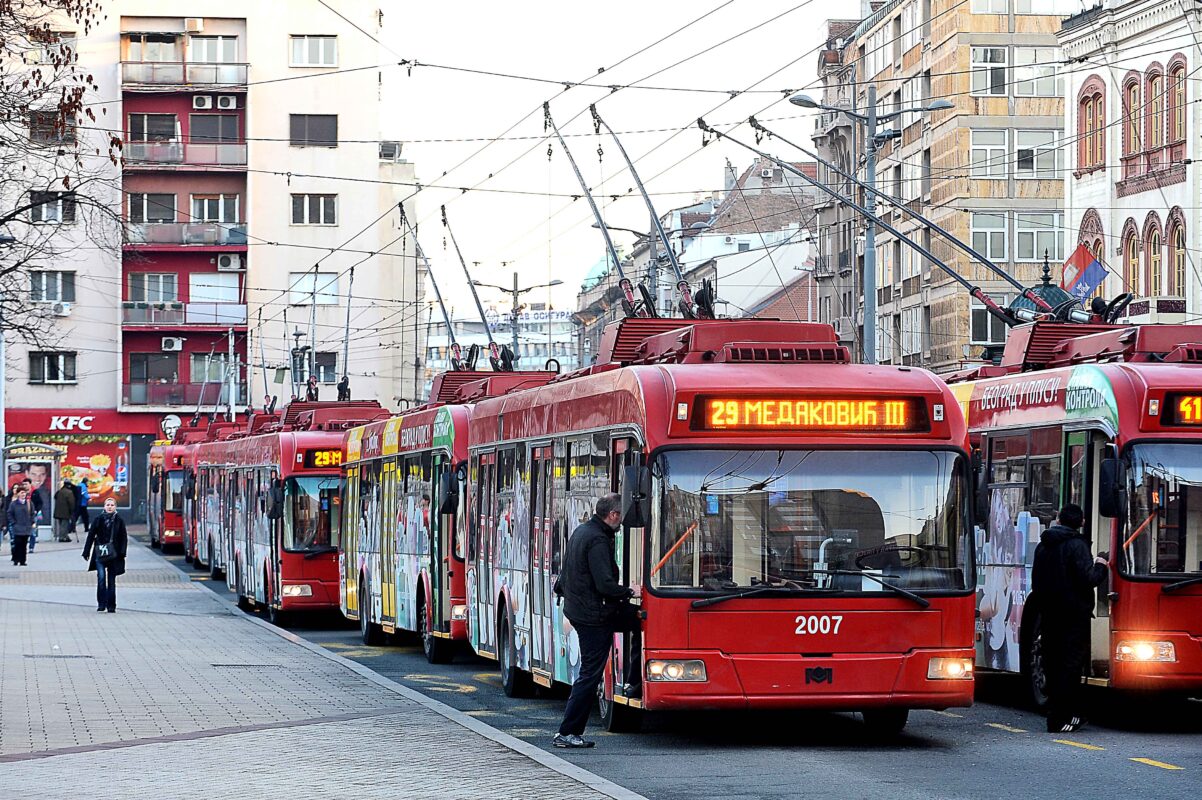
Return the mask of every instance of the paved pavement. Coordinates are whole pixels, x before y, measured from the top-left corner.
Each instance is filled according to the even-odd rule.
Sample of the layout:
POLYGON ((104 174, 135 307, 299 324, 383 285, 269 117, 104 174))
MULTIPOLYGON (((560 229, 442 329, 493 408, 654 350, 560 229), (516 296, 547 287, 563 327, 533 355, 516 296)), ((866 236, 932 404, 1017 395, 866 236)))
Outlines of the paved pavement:
POLYGON ((209 797, 236 789, 239 797, 331 798, 532 797, 549 798, 638 797, 601 778, 357 665, 239 612, 142 545, 131 543, 126 574, 118 582, 118 614, 96 614, 94 579, 80 557, 81 545, 41 542, 24 569, 0 559, 0 786, 6 797, 59 799, 84 793, 94 798, 209 797))

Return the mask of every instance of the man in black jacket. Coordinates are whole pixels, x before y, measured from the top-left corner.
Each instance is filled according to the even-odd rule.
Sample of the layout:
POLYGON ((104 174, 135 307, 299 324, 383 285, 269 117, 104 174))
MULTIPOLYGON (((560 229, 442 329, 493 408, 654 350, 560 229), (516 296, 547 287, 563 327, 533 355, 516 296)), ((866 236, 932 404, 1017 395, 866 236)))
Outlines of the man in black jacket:
POLYGON ((593 747, 595 743, 582 738, 611 647, 622 605, 634 592, 620 585, 615 553, 615 534, 621 523, 621 500, 618 494, 607 494, 597 501, 594 515, 574 531, 569 539, 559 580, 559 589, 564 598, 564 612, 576 631, 580 648, 580 671, 573 685, 560 728, 553 740, 553 746, 571 748, 593 747))
POLYGON ((1089 654, 1089 627, 1095 603, 1095 589, 1106 579, 1109 565, 1106 552, 1092 558, 1089 543, 1080 535, 1085 513, 1079 505, 1069 504, 1060 509, 1057 523, 1044 531, 1035 552, 1032 570, 1032 590, 1039 600, 1043 665, 1047 680, 1048 706, 1047 731, 1063 733, 1072 732, 1083 726, 1081 680, 1089 654))

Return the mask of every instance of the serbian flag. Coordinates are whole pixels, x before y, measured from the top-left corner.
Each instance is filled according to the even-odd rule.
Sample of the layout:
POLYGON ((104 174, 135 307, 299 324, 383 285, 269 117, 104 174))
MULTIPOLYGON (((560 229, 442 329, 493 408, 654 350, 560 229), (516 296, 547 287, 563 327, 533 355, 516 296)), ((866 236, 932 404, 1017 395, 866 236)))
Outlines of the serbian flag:
POLYGON ((1096 291, 1109 272, 1103 265, 1090 251, 1083 242, 1076 249, 1064 264, 1063 269, 1061 287, 1082 302, 1096 291))

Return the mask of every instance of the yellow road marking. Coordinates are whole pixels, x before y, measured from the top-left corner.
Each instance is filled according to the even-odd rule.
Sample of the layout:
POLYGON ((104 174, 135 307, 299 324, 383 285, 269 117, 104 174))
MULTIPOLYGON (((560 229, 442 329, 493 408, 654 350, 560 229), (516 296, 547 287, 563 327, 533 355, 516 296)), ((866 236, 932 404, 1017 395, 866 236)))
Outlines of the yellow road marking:
POLYGON ((470 710, 463 713, 465 713, 470 716, 477 717, 498 716, 499 712, 488 710, 470 710))
POLYGON ((1026 733, 1027 730, 999 723, 987 723, 985 725, 998 729, 1013 733, 1026 733))
POLYGON ((1136 762, 1168 770, 1183 770, 1183 767, 1178 766, 1155 760, 1144 758, 1132 758, 1129 760, 1136 762))
POLYGON ((962 715, 947 711, 935 710, 931 713, 933 713, 952 718, 963 718, 963 715, 962 715))
POLYGON ((190 580, 195 581, 209 581, 212 579, 208 576, 190 576, 190 580))
POLYGON ((1100 751, 1106 749, 1103 747, 1074 741, 1065 739, 1057 739, 1053 742, 1057 743, 1092 751, 1100 751))

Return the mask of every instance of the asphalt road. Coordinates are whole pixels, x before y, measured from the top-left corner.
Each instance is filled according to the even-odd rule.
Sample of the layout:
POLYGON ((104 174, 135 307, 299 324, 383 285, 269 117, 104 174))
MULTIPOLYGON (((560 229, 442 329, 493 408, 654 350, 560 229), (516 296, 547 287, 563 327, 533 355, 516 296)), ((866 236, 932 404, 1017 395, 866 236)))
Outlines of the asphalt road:
MULTIPOLYGON (((1011 676, 979 676, 977 703, 970 709, 912 712, 903 736, 886 744, 871 740, 857 715, 833 713, 681 713, 649 715, 640 734, 611 735, 592 727, 587 735, 598 742, 595 750, 554 752, 625 787, 655 799, 832 797, 837 798, 1086 798, 1090 800, 1197 797, 1202 791, 1202 700, 1167 704, 1132 702, 1101 690, 1090 691, 1092 725, 1069 736, 1044 733, 1044 718, 1022 707, 1018 681, 1011 676)), ((519 738, 549 749, 562 712, 566 690, 544 691, 530 699, 508 699, 502 693, 495 663, 464 653, 448 665, 429 665, 414 641, 373 648, 362 646, 357 631, 336 614, 290 623, 291 631, 396 681, 423 692, 519 738)), ((192 571, 180 555, 167 557, 217 593, 226 594, 226 587, 192 571)), ((447 769, 454 769, 455 753, 447 753, 447 769)))

